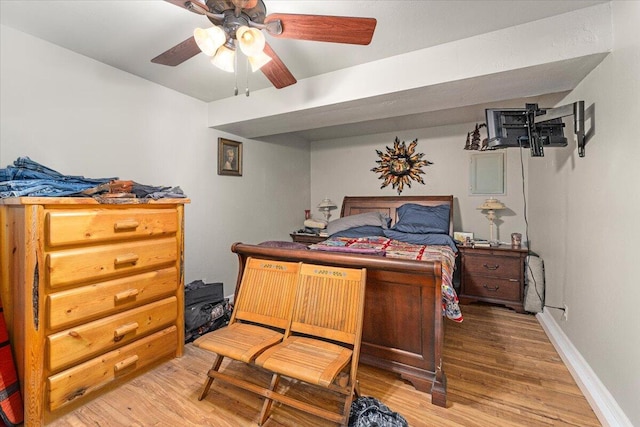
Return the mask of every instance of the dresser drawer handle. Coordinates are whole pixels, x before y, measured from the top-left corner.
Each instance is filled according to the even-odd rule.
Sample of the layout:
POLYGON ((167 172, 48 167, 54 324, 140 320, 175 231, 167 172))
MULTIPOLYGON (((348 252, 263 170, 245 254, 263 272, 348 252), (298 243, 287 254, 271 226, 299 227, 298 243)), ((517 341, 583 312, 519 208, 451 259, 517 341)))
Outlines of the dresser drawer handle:
POLYGON ((489 287, 488 285, 484 284, 483 283, 483 288, 487 289, 486 290, 494 292, 498 290, 499 288, 499 286, 497 285, 494 287, 489 287))
POLYGON ((129 289, 118 293, 114 295, 114 299, 116 303, 136 296, 139 294, 139 290, 134 288, 135 289, 129 289))
POLYGON ((119 221, 114 224, 114 230, 117 231, 135 230, 139 226, 139 222, 135 220, 122 220, 124 221, 119 221))
POLYGON ((493 265, 491 266, 487 264, 483 264, 483 268, 484 267, 489 270, 497 270, 499 267, 499 265, 493 265))
POLYGON ((116 257, 114 261, 115 265, 117 266, 125 264, 134 264, 138 261, 139 257, 137 254, 133 253, 127 253, 129 254, 124 254, 116 257))
POLYGON ((138 355, 133 355, 121 361, 116 363, 114 366, 114 372, 118 372, 130 366, 135 364, 138 360, 139 359, 138 355))
POLYGON ((138 329, 139 326, 137 322, 133 322, 121 326, 115 329, 114 332, 114 342, 118 342, 119 341, 128 333, 132 332, 138 329))

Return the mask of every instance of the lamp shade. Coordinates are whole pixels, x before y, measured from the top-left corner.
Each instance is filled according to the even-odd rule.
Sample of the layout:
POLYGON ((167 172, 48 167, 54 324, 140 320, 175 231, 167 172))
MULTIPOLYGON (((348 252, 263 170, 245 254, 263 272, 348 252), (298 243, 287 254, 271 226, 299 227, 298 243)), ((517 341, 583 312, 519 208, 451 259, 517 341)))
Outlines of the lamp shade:
POLYGON ((506 206, 495 198, 490 198, 486 200, 485 200, 483 204, 476 209, 480 210, 497 210, 506 209, 506 206))
POLYGON ((194 29, 194 38, 198 46, 202 52, 209 56, 214 56, 219 47, 225 43, 226 39, 226 35, 223 29, 218 26, 214 26, 208 29, 198 28, 194 29))
POLYGON ((246 26, 240 26, 236 32, 236 38, 238 41, 241 51, 248 57, 255 56, 263 52, 266 43, 264 35, 258 28, 250 28, 246 26))
POLYGON ((235 68, 235 51, 231 49, 225 45, 220 46, 215 55, 211 60, 212 64, 224 71, 230 72, 234 72, 235 68))
POLYGON ((328 210, 337 208, 336 204, 329 199, 328 198, 324 198, 317 207, 321 209, 328 210))

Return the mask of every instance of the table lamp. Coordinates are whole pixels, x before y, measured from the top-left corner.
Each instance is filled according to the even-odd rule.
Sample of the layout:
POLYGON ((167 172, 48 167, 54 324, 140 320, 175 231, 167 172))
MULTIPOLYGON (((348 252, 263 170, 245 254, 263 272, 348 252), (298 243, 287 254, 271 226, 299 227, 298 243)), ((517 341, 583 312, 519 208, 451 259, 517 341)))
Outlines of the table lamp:
POLYGON ((328 198, 324 198, 317 207, 323 214, 328 224, 329 218, 331 216, 330 212, 332 209, 336 209, 337 207, 334 202, 333 202, 328 198))
POLYGON ((489 242, 490 246, 499 246, 499 241, 494 239, 493 231, 494 225, 494 220, 496 219, 496 215, 495 211, 499 210, 506 209, 506 206, 495 198, 489 198, 480 206, 476 209, 486 211, 487 218, 490 223, 490 237, 489 242))

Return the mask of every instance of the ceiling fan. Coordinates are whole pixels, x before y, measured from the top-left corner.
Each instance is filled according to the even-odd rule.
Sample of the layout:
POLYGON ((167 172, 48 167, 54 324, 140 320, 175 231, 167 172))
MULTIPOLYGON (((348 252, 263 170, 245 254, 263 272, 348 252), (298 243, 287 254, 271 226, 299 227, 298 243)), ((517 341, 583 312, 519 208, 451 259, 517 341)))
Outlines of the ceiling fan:
POLYGON ((196 29, 193 36, 150 60, 154 63, 171 66, 176 66, 202 52, 212 56, 212 62, 217 66, 228 71, 234 71, 233 65, 229 63, 238 46, 247 55, 254 71, 259 68, 274 86, 279 89, 295 84, 297 81, 291 72, 265 40, 262 30, 274 37, 282 38, 363 45, 368 45, 371 41, 377 21, 373 18, 294 14, 266 14, 266 8, 262 0, 206 0, 206 4, 197 0, 164 0, 190 11, 207 17, 214 27, 207 29, 196 29))

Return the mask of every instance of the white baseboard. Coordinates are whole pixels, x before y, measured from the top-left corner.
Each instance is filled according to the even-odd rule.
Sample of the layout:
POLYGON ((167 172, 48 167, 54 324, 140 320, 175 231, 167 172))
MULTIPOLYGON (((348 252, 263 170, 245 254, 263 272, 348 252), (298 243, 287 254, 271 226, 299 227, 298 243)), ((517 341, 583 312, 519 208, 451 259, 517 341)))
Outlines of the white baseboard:
POLYGON ((536 315, 539 322, 562 359, 599 420, 604 427, 633 427, 630 421, 613 397, 563 331, 547 309, 536 315))

